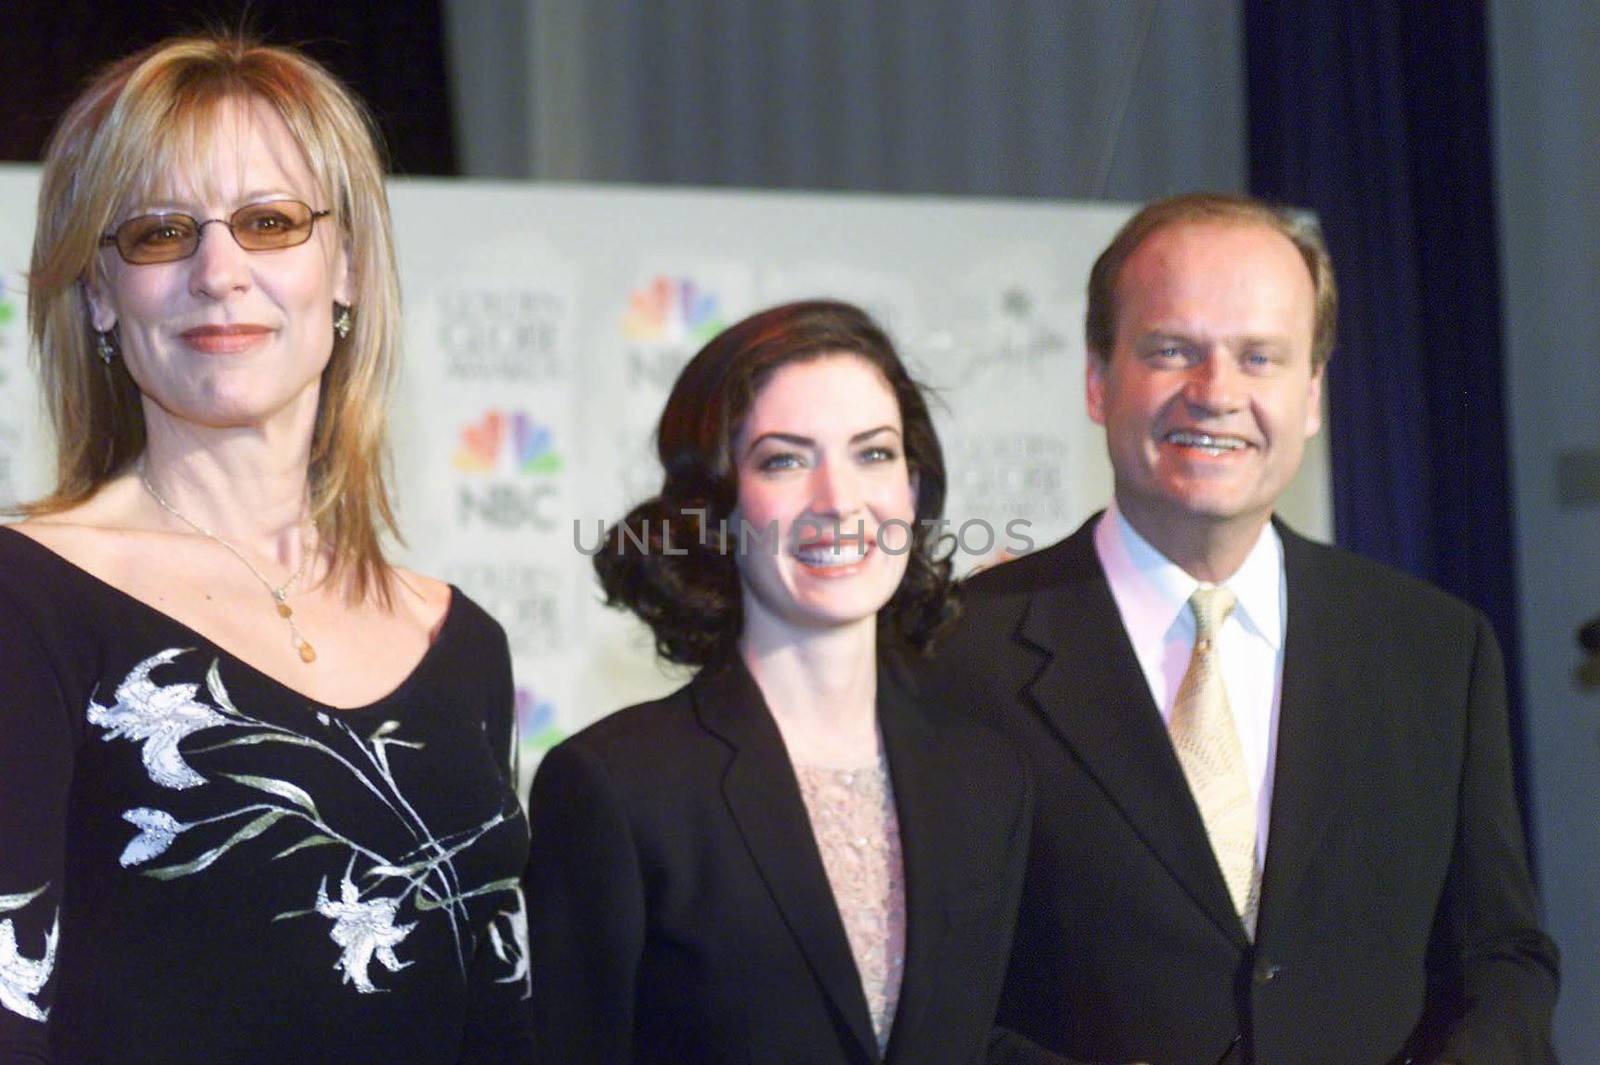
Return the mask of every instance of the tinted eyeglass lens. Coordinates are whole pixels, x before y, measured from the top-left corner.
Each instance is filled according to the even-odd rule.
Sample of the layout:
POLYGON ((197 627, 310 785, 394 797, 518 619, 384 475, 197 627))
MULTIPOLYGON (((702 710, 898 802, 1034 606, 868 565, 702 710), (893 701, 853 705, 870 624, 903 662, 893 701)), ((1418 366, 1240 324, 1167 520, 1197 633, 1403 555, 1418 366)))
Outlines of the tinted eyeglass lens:
POLYGON ((266 250, 296 246, 308 240, 312 231, 313 213, 310 207, 298 201, 284 200, 247 205, 234 213, 229 220, 231 230, 239 245, 248 250, 266 250))
POLYGON ((179 214, 155 214, 132 218, 120 225, 115 232, 116 245, 123 258, 130 263, 156 263, 176 260, 192 255, 198 244, 198 225, 192 217, 179 214))
MULTIPOLYGON (((186 214, 166 213, 139 216, 125 221, 115 230, 114 239, 120 255, 130 264, 155 264, 179 260, 193 255, 198 248, 202 223, 186 214)), ((298 246, 310 239, 316 216, 308 205, 293 199, 245 205, 225 220, 215 220, 227 225, 240 247, 253 252, 298 246)))

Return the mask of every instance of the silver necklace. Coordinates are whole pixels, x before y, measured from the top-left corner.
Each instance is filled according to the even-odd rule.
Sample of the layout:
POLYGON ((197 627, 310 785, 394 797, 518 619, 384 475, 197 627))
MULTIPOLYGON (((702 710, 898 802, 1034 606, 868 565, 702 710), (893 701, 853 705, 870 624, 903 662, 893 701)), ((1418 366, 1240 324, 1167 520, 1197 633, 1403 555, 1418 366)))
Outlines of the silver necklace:
POLYGON ((282 585, 274 586, 257 568, 243 552, 229 541, 185 515, 165 499, 149 480, 147 471, 141 467, 140 478, 144 488, 161 507, 198 533, 223 547, 236 557, 262 585, 273 599, 278 615, 288 624, 292 644, 303 662, 310 664, 316 660, 315 649, 301 634, 294 620, 293 611, 287 600, 289 591, 303 576, 313 552, 306 547, 306 539, 303 528, 301 532, 301 560, 298 568, 282 585))

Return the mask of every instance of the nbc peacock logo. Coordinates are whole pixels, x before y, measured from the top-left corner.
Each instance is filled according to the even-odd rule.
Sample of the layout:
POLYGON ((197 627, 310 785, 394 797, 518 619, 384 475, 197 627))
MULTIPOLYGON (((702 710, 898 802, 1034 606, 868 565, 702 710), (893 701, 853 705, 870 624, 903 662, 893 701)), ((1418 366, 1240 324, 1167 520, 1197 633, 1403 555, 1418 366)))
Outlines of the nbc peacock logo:
POLYGON ((562 469, 562 458, 555 450, 552 430, 522 411, 510 412, 490 410, 477 420, 466 425, 461 430, 451 465, 462 472, 484 474, 502 471, 524 474, 554 474, 562 469))
POLYGON ((521 759, 527 764, 564 739, 566 734, 556 725, 554 703, 528 687, 516 687, 514 697, 521 759))
POLYGON ((675 344, 689 343, 698 346, 725 328, 716 295, 698 286, 692 278, 658 276, 630 293, 628 307, 622 322, 623 337, 629 341, 675 344))

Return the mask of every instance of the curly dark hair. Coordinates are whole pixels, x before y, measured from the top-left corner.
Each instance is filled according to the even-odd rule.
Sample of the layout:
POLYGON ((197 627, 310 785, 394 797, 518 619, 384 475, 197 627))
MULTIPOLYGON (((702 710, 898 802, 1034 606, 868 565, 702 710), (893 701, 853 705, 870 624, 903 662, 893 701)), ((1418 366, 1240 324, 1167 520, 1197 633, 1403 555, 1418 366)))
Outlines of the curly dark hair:
POLYGON ((657 430, 657 450, 665 473, 662 490, 609 527, 593 561, 609 606, 628 608, 651 627, 659 655, 677 664, 702 665, 732 653, 744 623, 732 517, 737 500, 737 475, 732 443, 761 389, 781 366, 841 353, 860 357, 878 369, 894 393, 901 415, 906 462, 917 486, 916 521, 902 583, 878 615, 880 633, 920 651, 958 614, 948 553, 941 557, 937 519, 941 518, 948 488, 943 456, 922 389, 910 376, 885 331, 863 311, 847 303, 817 300, 780 305, 752 315, 715 336, 687 364, 673 386, 657 430))

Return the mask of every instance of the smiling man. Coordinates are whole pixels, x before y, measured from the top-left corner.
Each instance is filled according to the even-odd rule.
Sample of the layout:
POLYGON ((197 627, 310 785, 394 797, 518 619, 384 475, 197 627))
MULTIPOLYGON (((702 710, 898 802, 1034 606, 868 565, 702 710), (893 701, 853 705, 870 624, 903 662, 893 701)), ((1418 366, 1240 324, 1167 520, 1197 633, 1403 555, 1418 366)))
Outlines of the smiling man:
POLYGON ((1150 204, 1127 224, 1097 261, 1088 286, 1086 399, 1090 417, 1105 428, 1115 487, 1113 504, 1062 543, 980 575, 968 585, 964 621, 933 668, 955 700, 1007 729, 1031 756, 1038 799, 1034 837, 1001 1021, 1071 1058, 1097 1062, 1218 1062, 1363 1065, 1410 1061, 1545 1062, 1557 979, 1556 949, 1539 930, 1513 794, 1502 660, 1481 614, 1413 578, 1297 536, 1272 515, 1321 422, 1321 383, 1333 343, 1336 304, 1332 265, 1317 233, 1289 216, 1247 199, 1196 194, 1150 204))

